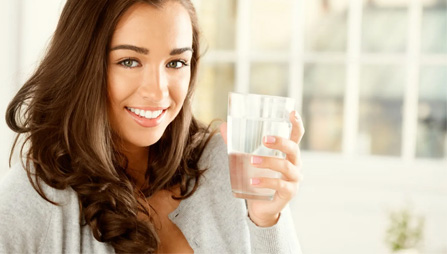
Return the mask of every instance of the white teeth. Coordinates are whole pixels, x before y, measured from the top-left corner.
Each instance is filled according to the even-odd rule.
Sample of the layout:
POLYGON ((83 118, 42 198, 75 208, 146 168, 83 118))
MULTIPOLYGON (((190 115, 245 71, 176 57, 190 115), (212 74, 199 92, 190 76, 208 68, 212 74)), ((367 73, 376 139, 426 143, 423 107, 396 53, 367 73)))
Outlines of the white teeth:
POLYGON ((155 118, 156 118, 162 114, 163 110, 160 110, 152 112, 152 117, 155 118))
POLYGON ((128 110, 132 112, 141 117, 143 117, 149 119, 153 119, 158 117, 164 111, 162 110, 152 111, 148 110, 144 110, 128 107, 127 108, 128 110))

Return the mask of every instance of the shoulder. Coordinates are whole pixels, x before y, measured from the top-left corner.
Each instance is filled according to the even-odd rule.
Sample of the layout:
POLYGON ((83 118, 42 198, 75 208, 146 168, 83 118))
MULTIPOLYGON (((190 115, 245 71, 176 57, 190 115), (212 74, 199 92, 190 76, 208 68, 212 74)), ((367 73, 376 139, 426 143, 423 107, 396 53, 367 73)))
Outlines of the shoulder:
POLYGON ((221 135, 219 134, 214 134, 211 138, 205 148, 201 157, 199 161, 199 166, 202 168, 209 168, 224 167, 228 167, 227 147, 221 135))
MULTIPOLYGON (((39 252, 41 245, 45 243, 47 230, 50 226, 54 213, 59 210, 57 206, 50 203, 42 198, 33 187, 29 179, 25 170, 20 163, 11 168, 5 176, 0 180, 0 218, 0 253, 7 252, 7 253, 20 252, 39 252)), ((69 191, 60 191, 52 188, 40 181, 43 191, 50 200, 63 203, 70 200, 66 198, 72 196, 69 191)))
POLYGON ((203 152, 198 164, 199 168, 206 169, 204 176, 206 182, 213 185, 221 185, 228 181, 221 181, 227 178, 229 183, 229 164, 227 150, 227 146, 219 132, 211 137, 203 152))
MULTIPOLYGON (((12 167, 0 181, 0 213, 22 214, 23 208, 30 209, 28 212, 34 211, 36 206, 39 207, 47 202, 41 197, 33 187, 27 175, 26 171, 21 164, 17 164, 12 167)), ((52 189, 40 182, 47 196, 51 198, 54 194, 52 189)))
MULTIPOLYGON (((39 205, 49 203, 41 197, 33 187, 28 176, 26 171, 21 164, 17 164, 12 167, 0 181, 0 202, 1 211, 5 211, 9 209, 19 210, 16 208, 27 207, 34 207, 35 205, 39 205)), ((51 199, 54 198, 56 190, 46 185, 43 181, 39 181, 39 183, 47 197, 51 199)), ((35 182, 33 174, 31 178, 35 182)))
POLYGON ((209 141, 199 161, 199 167, 206 170, 201 179, 200 180, 198 193, 202 193, 203 199, 215 200, 219 200, 219 203, 224 204, 235 201, 232 195, 229 167, 229 163, 227 151, 227 146, 220 134, 215 134, 209 141))
POLYGON ((172 218, 184 234, 187 239, 192 239, 192 246, 198 253, 248 253, 249 235, 245 222, 246 212, 244 200, 240 199, 234 198, 232 194, 228 163, 227 147, 220 134, 215 134, 209 141, 205 148, 199 161, 199 167, 206 170, 199 180, 199 186, 192 196, 182 201, 172 218))

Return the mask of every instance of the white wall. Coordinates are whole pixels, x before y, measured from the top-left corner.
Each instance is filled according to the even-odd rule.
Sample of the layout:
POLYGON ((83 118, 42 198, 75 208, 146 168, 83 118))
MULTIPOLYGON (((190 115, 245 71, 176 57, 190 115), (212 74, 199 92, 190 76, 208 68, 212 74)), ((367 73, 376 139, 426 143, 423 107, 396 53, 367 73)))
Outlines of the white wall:
POLYGON ((0 141, 0 177, 5 174, 9 167, 8 162, 10 149, 15 135, 6 125, 4 118, 6 108, 15 93, 18 89, 28 78, 36 67, 44 53, 50 38, 56 26, 60 12, 66 0, 23 0, 3 1, 0 2, 0 33, 3 37, 0 41, 0 78, 0 141))
POLYGON ((4 118, 4 113, 13 93, 14 88, 14 84, 17 80, 17 70, 19 63, 18 55, 19 31, 18 27, 19 21, 17 14, 20 6, 19 1, 0 1, 0 33, 3 37, 0 41, 0 62, 0 132, 0 177, 2 176, 8 167, 8 155, 12 140, 12 133, 6 125, 4 118))
POLYGON ((345 158, 339 155, 317 154, 303 152, 304 180, 301 185, 299 194, 293 201, 291 206, 293 210, 294 220, 304 253, 333 254, 358 253, 365 254, 390 253, 384 242, 386 230, 389 224, 389 212, 409 206, 413 209, 414 213, 425 217, 424 238, 422 249, 424 254, 447 254, 447 161, 421 161, 404 163, 400 159, 386 158, 345 158))

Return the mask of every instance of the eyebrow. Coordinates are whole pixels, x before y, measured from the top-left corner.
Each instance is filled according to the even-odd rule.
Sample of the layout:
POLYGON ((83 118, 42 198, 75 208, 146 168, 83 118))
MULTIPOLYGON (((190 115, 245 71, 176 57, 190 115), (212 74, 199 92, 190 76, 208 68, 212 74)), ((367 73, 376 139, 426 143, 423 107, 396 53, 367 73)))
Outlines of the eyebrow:
MULTIPOLYGON (((149 50, 146 48, 136 46, 132 45, 124 44, 123 45, 119 45, 112 48, 111 48, 110 52, 111 51, 122 49, 135 51, 135 52, 146 55, 149 54, 149 50)), ((170 53, 170 55, 178 55, 183 53, 187 51, 189 51, 193 52, 193 49, 190 47, 182 47, 184 48, 179 48, 173 49, 170 53)))
POLYGON ((111 49, 110 51, 119 50, 117 49, 122 49, 131 50, 141 54, 147 55, 149 52, 149 50, 147 48, 139 47, 132 45, 125 44, 123 45, 119 45, 112 48, 111 49))
POLYGON ((183 47, 185 48, 181 48, 173 49, 170 53, 170 55, 178 55, 183 53, 184 52, 189 51, 193 52, 193 49, 189 47, 183 47))

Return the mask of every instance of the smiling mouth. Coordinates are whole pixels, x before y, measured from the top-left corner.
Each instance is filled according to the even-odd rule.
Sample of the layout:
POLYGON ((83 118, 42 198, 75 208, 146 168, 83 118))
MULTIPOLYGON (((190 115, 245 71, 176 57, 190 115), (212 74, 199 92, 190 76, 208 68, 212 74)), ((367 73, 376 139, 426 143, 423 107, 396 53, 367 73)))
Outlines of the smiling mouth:
POLYGON ((142 118, 151 119, 155 119, 159 117, 166 109, 157 110, 153 111, 149 110, 145 110, 136 108, 129 107, 125 107, 126 109, 127 110, 142 118))

